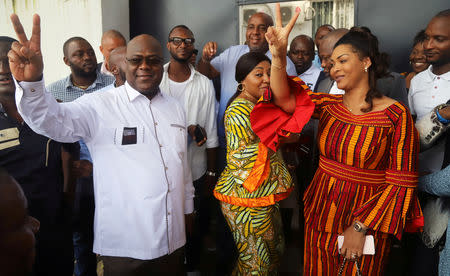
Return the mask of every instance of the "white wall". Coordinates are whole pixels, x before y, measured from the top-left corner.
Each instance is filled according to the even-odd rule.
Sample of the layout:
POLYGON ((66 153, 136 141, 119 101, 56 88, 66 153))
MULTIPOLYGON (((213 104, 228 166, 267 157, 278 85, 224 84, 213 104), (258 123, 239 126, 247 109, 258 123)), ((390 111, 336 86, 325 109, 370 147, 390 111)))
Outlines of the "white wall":
POLYGON ((6 35, 16 38, 15 34, 9 19, 10 14, 14 12, 18 14, 28 36, 31 32, 32 16, 35 12, 41 16, 41 38, 42 50, 44 58, 44 75, 47 84, 67 76, 70 72, 69 67, 64 64, 62 47, 64 42, 69 38, 75 36, 81 36, 90 42, 96 53, 98 62, 103 60, 99 47, 102 34, 104 30, 115 28, 124 33, 127 38, 129 35, 129 22, 128 0, 103 0, 116 9, 108 8, 102 9, 102 0, 2 0, 0 3, 0 35, 6 35), (108 18, 112 18, 103 20, 105 12, 108 18), (113 22, 113 18, 117 19, 113 22))

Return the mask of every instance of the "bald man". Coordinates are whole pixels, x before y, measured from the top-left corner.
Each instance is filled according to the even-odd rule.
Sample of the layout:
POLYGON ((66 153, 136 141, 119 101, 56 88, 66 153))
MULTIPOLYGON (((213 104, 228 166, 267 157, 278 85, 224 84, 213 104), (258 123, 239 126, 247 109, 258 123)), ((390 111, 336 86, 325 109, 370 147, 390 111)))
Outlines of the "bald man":
POLYGON ((126 46, 121 46, 111 51, 109 58, 109 63, 108 61, 110 71, 113 75, 115 78, 115 82, 112 84, 115 88, 124 84, 126 80, 126 64, 127 66, 126 59, 126 46))
POLYGON ((12 20, 20 43, 15 43, 9 54, 12 74, 18 82, 17 105, 26 122, 35 130, 57 141, 73 142, 83 139, 90 150, 94 166, 95 215, 94 252, 102 256, 105 276, 126 275, 183 275, 184 252, 183 248, 186 241, 185 222, 189 230, 192 222, 194 189, 187 159, 187 134, 184 110, 176 100, 161 93, 159 87, 163 72, 163 58, 161 44, 151 35, 141 35, 128 42, 126 56, 126 84, 104 92, 85 95, 72 102, 59 104, 45 90, 42 74, 43 62, 40 53, 40 19, 36 14, 33 21, 33 34, 29 43, 18 17, 13 15, 12 20))
POLYGON ((288 53, 289 58, 291 59, 295 66, 298 76, 313 90, 320 74, 320 69, 313 64, 314 54, 314 42, 310 36, 304 35, 299 35, 292 40, 290 46, 288 53))
POLYGON ((119 31, 111 29, 103 33, 101 40, 101 44, 99 48, 102 53, 104 58, 104 62, 98 64, 97 69, 100 69, 100 72, 104 74, 111 75, 112 77, 111 69, 109 66, 109 58, 111 51, 118 47, 126 46, 126 41, 124 37, 119 31))

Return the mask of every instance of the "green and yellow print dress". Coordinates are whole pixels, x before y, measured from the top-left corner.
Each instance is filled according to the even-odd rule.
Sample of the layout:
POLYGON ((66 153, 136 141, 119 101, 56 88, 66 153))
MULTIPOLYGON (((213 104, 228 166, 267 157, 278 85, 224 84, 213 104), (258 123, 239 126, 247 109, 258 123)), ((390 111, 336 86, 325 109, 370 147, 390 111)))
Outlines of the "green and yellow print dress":
POLYGON ((222 211, 233 234, 239 255, 233 275, 268 275, 275 274, 284 248, 284 239, 282 229, 281 218, 277 202, 287 197, 293 188, 292 179, 281 157, 262 144, 251 128, 250 117, 254 104, 246 99, 236 98, 226 110, 224 119, 227 144, 227 165, 220 177, 214 191, 214 196, 221 201, 222 211))

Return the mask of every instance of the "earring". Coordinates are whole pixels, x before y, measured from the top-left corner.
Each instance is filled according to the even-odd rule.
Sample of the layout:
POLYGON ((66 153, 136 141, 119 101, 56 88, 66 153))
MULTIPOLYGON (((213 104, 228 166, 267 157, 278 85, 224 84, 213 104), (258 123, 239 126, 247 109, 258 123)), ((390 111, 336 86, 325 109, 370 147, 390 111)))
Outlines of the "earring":
POLYGON ((364 70, 367 74, 368 71, 368 68, 366 67, 365 66, 364 70))
POLYGON ((237 89, 240 93, 241 92, 244 90, 244 85, 241 83, 239 83, 237 87, 237 89))

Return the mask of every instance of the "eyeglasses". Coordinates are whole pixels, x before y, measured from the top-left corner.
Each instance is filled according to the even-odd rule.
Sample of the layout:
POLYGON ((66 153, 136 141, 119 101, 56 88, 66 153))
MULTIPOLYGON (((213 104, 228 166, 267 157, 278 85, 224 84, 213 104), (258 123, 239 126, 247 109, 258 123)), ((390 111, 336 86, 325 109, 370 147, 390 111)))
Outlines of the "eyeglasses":
POLYGON ((191 46, 195 41, 195 39, 193 38, 188 38, 172 37, 171 39, 170 37, 168 41, 173 43, 174 45, 179 46, 184 42, 186 46, 191 46))
POLYGON ((145 59, 146 64, 151 66, 154 65, 159 65, 163 63, 163 59, 158 57, 152 56, 149 56, 145 57, 140 57, 126 58, 127 62, 134 66, 140 66, 144 61, 145 59))

